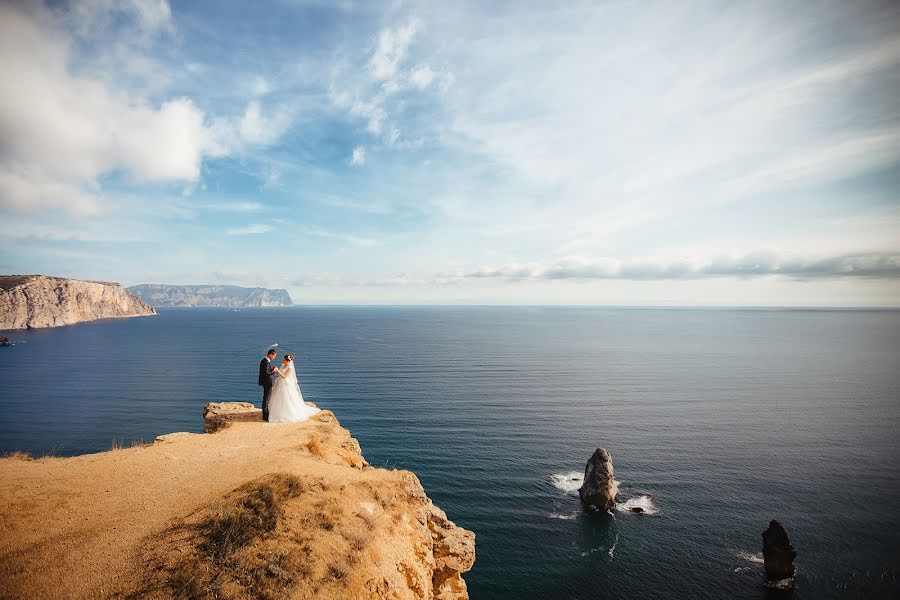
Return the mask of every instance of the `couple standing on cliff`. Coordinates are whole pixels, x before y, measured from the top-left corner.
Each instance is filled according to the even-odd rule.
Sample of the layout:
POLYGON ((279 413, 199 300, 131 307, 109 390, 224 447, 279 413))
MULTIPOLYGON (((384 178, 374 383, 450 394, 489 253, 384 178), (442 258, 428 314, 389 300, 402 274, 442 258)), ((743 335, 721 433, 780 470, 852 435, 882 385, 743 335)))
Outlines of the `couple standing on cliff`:
POLYGON ((262 408, 264 421, 281 423, 305 421, 311 416, 319 412, 318 408, 307 406, 304 402, 295 371, 293 354, 284 354, 280 367, 272 364, 278 353, 271 347, 259 365, 259 378, 258 383, 263 389, 263 397, 262 408))

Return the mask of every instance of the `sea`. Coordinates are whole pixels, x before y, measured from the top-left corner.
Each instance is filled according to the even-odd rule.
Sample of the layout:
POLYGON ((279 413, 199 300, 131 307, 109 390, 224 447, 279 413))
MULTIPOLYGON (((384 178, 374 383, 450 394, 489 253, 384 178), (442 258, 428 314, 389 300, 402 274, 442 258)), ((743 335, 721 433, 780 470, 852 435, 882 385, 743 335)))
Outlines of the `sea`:
POLYGON ((472 599, 629 599, 900 598, 900 311, 884 310, 682 309, 522 307, 294 307, 277 309, 160 309, 157 317, 95 322, 55 329, 7 332, 17 345, 0 349, 0 451, 67 456, 152 440, 161 433, 202 430, 202 409, 210 401, 260 401, 257 364, 270 344, 296 355, 304 398, 332 411, 359 441, 371 465, 415 471, 433 501, 459 525, 477 533, 477 561, 466 579, 472 599), (611 451, 621 491, 618 509, 590 514, 581 510, 577 494, 586 461, 598 446, 611 451), (781 521, 797 551, 797 576, 792 597, 764 586, 761 534, 772 518, 781 521))

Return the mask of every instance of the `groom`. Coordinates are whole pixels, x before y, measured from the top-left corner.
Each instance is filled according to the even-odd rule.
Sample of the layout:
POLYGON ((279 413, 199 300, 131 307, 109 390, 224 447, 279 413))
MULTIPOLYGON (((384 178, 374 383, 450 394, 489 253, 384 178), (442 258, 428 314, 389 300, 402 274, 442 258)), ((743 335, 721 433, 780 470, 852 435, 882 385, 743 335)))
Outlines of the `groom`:
POLYGON ((275 349, 271 348, 267 353, 265 358, 260 361, 259 370, 259 375, 258 384, 263 387, 262 416, 264 421, 268 421, 269 417, 269 400, 272 388, 272 380, 273 368, 270 362, 276 357, 277 353, 275 349))

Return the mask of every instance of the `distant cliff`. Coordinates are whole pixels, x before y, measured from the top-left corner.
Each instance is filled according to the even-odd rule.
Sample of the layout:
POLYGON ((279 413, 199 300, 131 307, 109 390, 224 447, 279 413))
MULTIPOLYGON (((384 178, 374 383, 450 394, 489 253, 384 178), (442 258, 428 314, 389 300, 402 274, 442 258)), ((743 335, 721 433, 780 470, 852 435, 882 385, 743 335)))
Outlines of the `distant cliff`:
POLYGON ((190 285, 140 284, 127 289, 152 306, 165 307, 268 307, 291 306, 292 301, 287 291, 283 289, 251 288, 223 285, 190 285))
POLYGON ((53 327, 94 320, 155 315, 155 310, 117 283, 87 281, 38 275, 0 276, 0 330, 53 327))

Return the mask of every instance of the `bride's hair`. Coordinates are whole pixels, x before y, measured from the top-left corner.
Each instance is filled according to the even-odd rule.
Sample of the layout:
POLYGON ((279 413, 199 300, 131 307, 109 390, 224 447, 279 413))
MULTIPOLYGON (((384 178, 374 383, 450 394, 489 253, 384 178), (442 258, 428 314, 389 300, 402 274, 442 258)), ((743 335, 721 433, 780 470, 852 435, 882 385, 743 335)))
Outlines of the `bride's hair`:
POLYGON ((294 356, 291 354, 286 354, 283 356, 283 360, 292 361, 293 361, 294 356))

